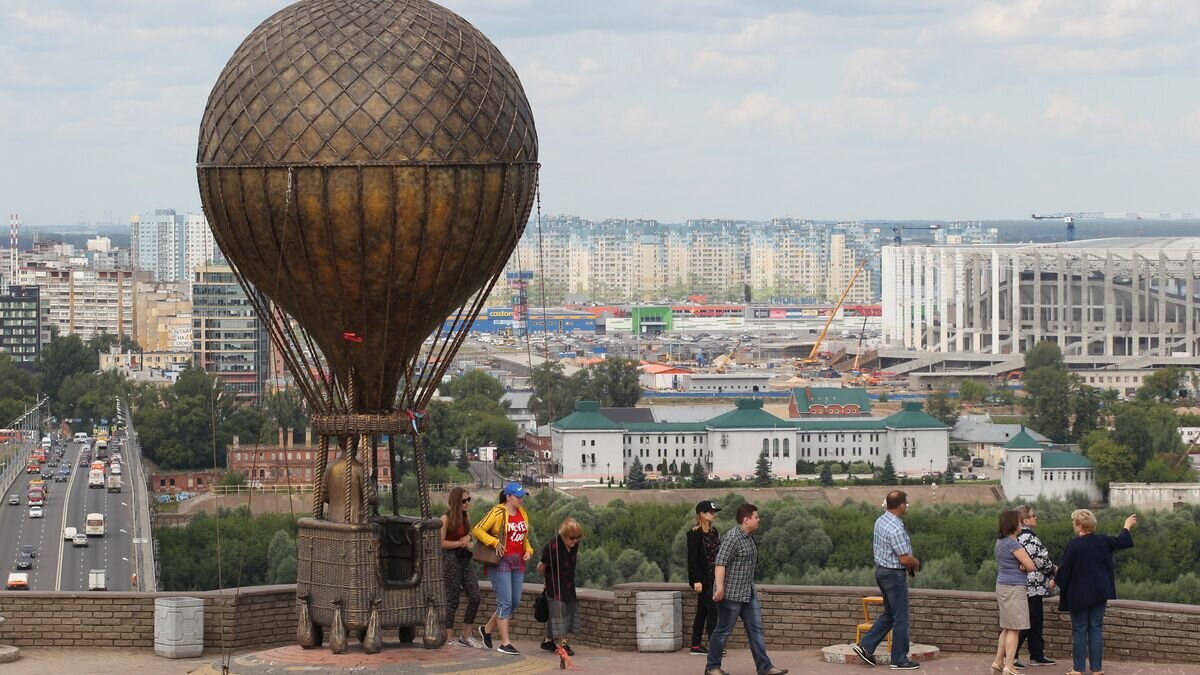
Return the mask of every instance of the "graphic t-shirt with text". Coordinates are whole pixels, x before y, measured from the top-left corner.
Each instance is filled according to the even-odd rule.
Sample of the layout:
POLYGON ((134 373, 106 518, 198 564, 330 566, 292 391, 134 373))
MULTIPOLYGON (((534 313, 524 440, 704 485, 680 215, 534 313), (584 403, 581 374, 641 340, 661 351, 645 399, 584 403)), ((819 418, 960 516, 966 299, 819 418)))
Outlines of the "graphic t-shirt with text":
POLYGON ((506 555, 514 555, 523 556, 525 551, 525 543, 528 531, 528 524, 519 511, 508 516, 507 520, 506 555))

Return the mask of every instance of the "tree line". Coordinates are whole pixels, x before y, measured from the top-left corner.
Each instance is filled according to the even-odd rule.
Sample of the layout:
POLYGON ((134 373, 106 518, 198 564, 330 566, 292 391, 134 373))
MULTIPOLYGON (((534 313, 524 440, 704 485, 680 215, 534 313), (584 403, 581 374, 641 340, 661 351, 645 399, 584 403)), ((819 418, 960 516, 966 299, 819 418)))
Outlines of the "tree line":
MULTIPOLYGON (((602 507, 548 489, 526 499, 535 550, 551 539, 564 518, 573 517, 585 528, 578 559, 577 582, 581 587, 605 589, 624 582, 686 582, 686 533, 694 523, 692 504, 634 504, 615 499, 602 507)), ((872 531, 881 510, 880 504, 850 503, 840 506, 802 503, 786 498, 759 504, 764 523, 756 535, 759 546, 758 582, 771 584, 873 586, 872 531)), ((293 582, 295 577, 295 521, 289 513, 251 517, 244 509, 215 516, 199 515, 186 527, 157 529, 163 584, 167 591, 209 590, 217 587, 216 525, 221 521, 221 563, 223 586, 293 582)), ((993 551, 998 516, 1006 505, 945 505, 915 503, 904 520, 923 568, 913 583, 914 587, 982 591, 994 590, 996 567, 993 551)), ((1120 598, 1200 605, 1200 507, 1188 506, 1169 512, 1140 513, 1134 549, 1116 556, 1116 576, 1120 598)), ((1040 517, 1037 532, 1057 563, 1071 537, 1070 512, 1088 501, 1081 494, 1073 501, 1039 501, 1034 505, 1040 517)), ((715 500, 723 507, 716 524, 722 534, 734 525, 732 513, 746 500, 741 494, 729 493, 715 500)), ((1127 512, 1100 508, 1098 532, 1116 535, 1127 512)), ((473 491, 472 520, 476 523, 497 500, 492 492, 473 491)), ((530 567, 526 579, 538 583, 542 580, 530 567)), ((443 513, 446 505, 436 504, 436 513, 443 513)))

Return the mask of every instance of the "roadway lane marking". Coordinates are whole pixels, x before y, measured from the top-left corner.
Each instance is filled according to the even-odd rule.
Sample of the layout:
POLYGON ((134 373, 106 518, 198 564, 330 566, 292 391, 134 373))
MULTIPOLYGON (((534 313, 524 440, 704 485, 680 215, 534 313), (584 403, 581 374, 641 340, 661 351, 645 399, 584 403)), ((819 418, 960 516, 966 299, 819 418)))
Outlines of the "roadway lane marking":
MULTIPOLYGON (((67 485, 66 492, 64 496, 64 504, 62 522, 62 530, 65 532, 67 520, 69 513, 70 499, 72 488, 79 473, 79 470, 72 470, 67 485)), ((55 591, 61 591, 62 581, 62 573, 65 545, 65 541, 60 533, 58 565, 55 577, 55 591)), ((70 462, 71 465, 76 465, 79 454, 80 453, 76 452, 70 462)), ((77 452, 79 448, 78 444, 72 442, 72 446, 77 452)), ((67 455, 65 451, 63 455, 65 459, 67 455)))

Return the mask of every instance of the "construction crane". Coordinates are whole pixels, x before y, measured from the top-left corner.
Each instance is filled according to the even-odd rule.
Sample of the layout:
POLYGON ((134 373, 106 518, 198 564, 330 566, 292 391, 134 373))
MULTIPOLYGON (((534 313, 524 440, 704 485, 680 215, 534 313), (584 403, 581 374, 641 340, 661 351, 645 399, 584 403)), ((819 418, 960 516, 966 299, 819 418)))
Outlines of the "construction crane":
POLYGON ((1087 219, 1104 218, 1105 214, 1097 212, 1066 212, 1064 213, 1040 214, 1031 214, 1031 218, 1035 220, 1061 220, 1066 224, 1067 242, 1075 241, 1075 219, 1087 219))
POLYGON ((902 231, 907 230, 930 231, 940 230, 943 225, 937 224, 919 226, 915 225, 893 225, 892 228, 894 245, 898 246, 902 245, 902 231))
POLYGON ((800 360, 799 364, 804 365, 808 365, 820 362, 818 355, 820 348, 833 321, 856 280, 868 261, 865 257, 855 271, 849 282, 843 291, 837 303, 831 312, 808 357, 800 360))

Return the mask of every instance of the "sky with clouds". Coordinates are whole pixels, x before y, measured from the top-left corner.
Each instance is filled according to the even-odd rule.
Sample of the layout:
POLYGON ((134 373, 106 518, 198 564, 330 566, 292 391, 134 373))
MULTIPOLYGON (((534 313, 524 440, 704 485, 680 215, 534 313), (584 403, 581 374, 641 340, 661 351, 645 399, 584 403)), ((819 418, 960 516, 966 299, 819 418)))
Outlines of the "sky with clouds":
MULTIPOLYGON (((594 217, 646 217, 674 223, 690 218, 1005 218, 1056 210, 1199 212, 1200 88, 1200 4, 1191 0, 1008 0, 445 0, 498 44, 520 74, 535 112, 541 147, 543 211, 594 217)), ((194 167, 198 124, 209 92, 227 58, 257 23, 287 3, 271 0, 0 0, 0 213, 17 212, 33 225, 128 219, 130 214, 159 207, 199 210, 194 167)))

